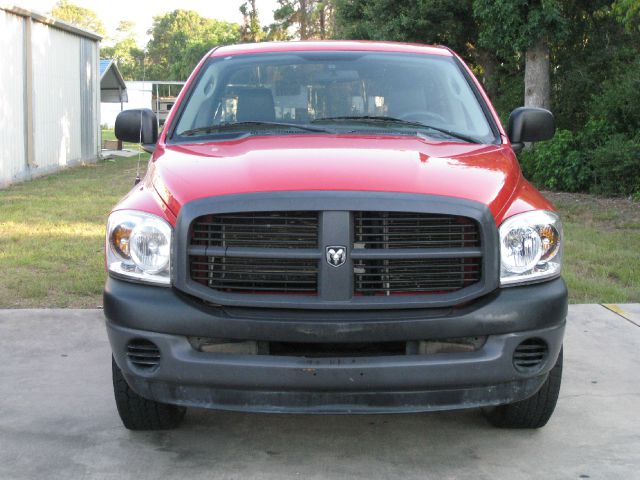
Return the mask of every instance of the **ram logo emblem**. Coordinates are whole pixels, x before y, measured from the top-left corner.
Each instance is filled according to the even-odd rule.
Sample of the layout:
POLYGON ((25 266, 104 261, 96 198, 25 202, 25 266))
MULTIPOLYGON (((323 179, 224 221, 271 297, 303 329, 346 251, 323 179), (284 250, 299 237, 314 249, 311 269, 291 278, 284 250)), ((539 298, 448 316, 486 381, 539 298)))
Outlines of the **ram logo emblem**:
POLYGON ((347 251, 346 247, 342 246, 326 246, 326 259, 329 264, 334 267, 339 267, 343 265, 346 261, 347 256, 346 251, 347 251))

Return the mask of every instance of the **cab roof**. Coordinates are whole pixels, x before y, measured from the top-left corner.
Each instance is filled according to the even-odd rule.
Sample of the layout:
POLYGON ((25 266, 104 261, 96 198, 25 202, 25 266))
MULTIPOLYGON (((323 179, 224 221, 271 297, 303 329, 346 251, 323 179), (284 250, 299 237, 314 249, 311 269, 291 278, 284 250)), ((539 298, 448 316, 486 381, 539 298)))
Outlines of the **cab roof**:
POLYGON ((287 42, 271 42, 238 44, 220 47, 215 49, 210 53, 210 57, 244 54, 310 51, 362 51, 407 53, 428 54, 444 56, 453 56, 452 52, 446 47, 395 42, 353 41, 291 41, 287 42))

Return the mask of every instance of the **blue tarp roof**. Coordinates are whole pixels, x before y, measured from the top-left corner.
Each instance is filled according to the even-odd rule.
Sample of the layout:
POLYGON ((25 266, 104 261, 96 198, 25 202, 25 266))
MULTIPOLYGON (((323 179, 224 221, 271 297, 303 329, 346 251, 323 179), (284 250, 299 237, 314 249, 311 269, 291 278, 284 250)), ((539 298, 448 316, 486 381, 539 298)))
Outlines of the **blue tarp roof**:
POLYGON ((108 59, 101 59, 100 62, 99 66, 100 70, 100 77, 102 77, 112 62, 112 60, 108 59))

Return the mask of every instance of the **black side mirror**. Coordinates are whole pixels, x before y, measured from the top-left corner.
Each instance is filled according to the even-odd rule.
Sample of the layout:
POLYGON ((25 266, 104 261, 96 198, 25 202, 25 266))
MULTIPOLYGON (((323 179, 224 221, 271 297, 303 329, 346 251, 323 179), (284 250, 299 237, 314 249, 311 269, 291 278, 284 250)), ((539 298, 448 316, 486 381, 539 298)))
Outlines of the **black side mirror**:
POLYGON ((516 153, 522 150, 525 142, 535 142, 548 140, 552 139, 555 133, 555 119, 552 113, 546 109, 530 107, 518 107, 510 115, 508 125, 507 133, 513 148, 516 153))
POLYGON ((155 114, 149 109, 131 109, 120 112, 117 117, 115 123, 115 136, 120 140, 135 143, 141 143, 144 150, 150 152, 154 151, 158 136, 158 122, 155 114))

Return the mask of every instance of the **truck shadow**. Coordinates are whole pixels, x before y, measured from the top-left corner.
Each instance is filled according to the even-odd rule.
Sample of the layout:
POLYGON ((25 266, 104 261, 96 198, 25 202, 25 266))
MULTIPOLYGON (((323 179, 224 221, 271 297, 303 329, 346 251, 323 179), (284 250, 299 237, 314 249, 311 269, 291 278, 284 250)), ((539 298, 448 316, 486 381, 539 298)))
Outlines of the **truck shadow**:
MULTIPOLYGON (((149 433, 133 433, 135 443, 145 442, 147 446, 170 457, 174 467, 184 466, 205 468, 209 465, 226 466, 252 465, 252 469, 263 467, 266 472, 285 465, 301 469, 307 473, 322 476, 344 475, 358 464, 367 465, 366 470, 374 472, 377 464, 391 475, 390 469, 401 471, 409 465, 418 468, 439 466, 445 468, 456 468, 481 458, 480 451, 492 437, 501 445, 506 440, 504 431, 494 429, 487 424, 479 410, 422 414, 376 415, 295 415, 218 412, 190 409, 184 423, 178 430, 149 433)), ((533 434, 520 432, 519 437, 533 434)))

